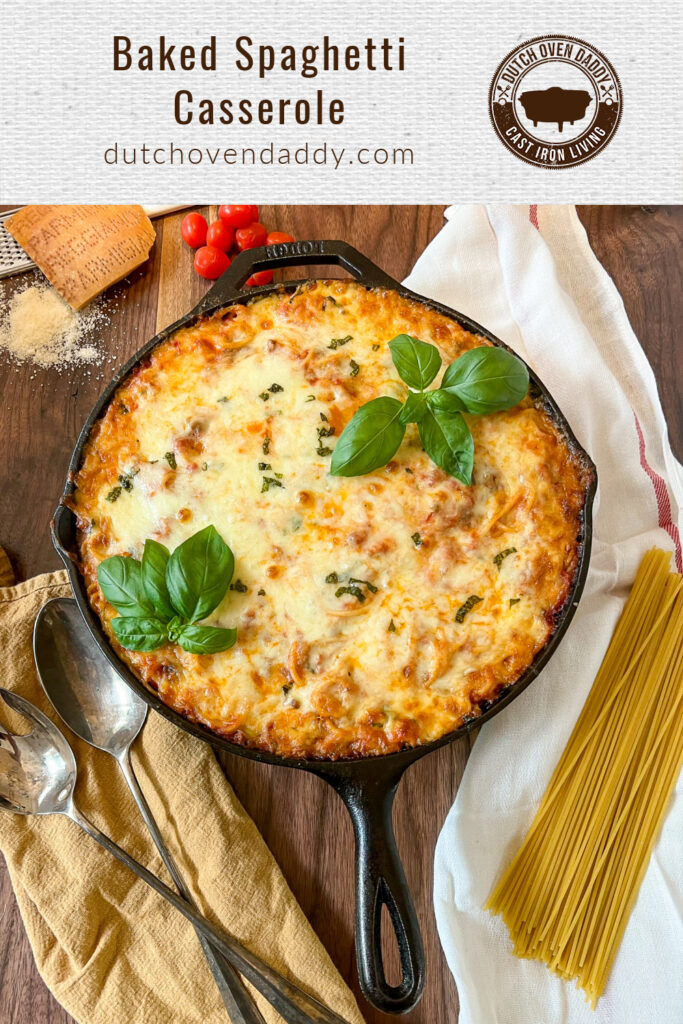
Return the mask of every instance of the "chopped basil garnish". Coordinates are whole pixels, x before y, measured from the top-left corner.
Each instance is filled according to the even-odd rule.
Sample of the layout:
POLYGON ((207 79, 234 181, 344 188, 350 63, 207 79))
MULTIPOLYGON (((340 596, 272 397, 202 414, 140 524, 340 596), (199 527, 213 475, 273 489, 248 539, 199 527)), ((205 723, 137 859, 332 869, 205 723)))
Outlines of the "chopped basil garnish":
POLYGON ((229 590, 234 591, 241 593, 247 593, 248 589, 247 585, 240 579, 238 579, 229 585, 229 590))
MULTIPOLYGON (((335 593, 336 598, 347 593, 355 597, 361 602, 366 599, 366 595, 362 592, 361 587, 366 587, 369 592, 374 594, 378 592, 378 587, 369 581, 351 577, 348 578, 347 585, 339 587, 335 593)), ((341 578, 337 572, 333 571, 326 576, 325 583, 330 584, 337 584, 341 582, 341 578)))
POLYGON ((222 404, 227 403, 229 402, 229 398, 225 396, 224 396, 217 398, 217 402, 222 404))
POLYGON ((341 338, 336 338, 332 339, 330 344, 327 347, 330 349, 335 350, 340 347, 346 344, 353 339, 351 335, 346 336, 341 338))
POLYGON ((273 466, 269 463, 263 462, 259 462, 258 464, 258 468, 260 471, 271 470, 273 466))
POLYGON ((520 602, 521 598, 511 598, 509 601, 509 607, 511 607, 515 605, 520 602))
POLYGON ((455 616, 455 621, 458 623, 462 623, 469 612, 476 604, 482 602, 483 599, 477 595, 471 595, 459 609, 455 616))
POLYGON ((260 596, 264 596, 266 595, 266 591, 262 588, 261 588, 257 591, 257 595, 260 596))
POLYGON ((503 561, 511 554, 516 553, 517 549, 515 547, 511 547, 503 550, 494 556, 493 561, 499 570, 500 570, 503 561))
POLYGON ((119 475, 119 482, 124 490, 129 491, 133 489, 133 479, 137 474, 138 470, 134 468, 129 474, 123 474, 119 475))
POLYGON ((316 396, 311 394, 305 399, 305 402, 311 402, 316 400, 316 396))
POLYGON ((392 633, 396 632, 396 627, 393 618, 391 618, 387 631, 392 633))
POLYGON ((378 593, 378 587, 370 582, 369 581, 353 578, 349 578, 349 583, 354 584, 364 585, 372 593, 378 593))
POLYGON ((263 453, 267 455, 269 451, 271 440, 270 436, 266 436, 264 440, 262 445, 262 449, 263 453))
POLYGON ((380 347, 380 345, 376 343, 375 343, 371 345, 373 351, 378 351, 380 347))
POLYGON ((366 600, 366 596, 357 585, 351 585, 349 586, 345 586, 339 587, 335 593, 335 597, 339 597, 346 594, 356 597, 359 602, 363 602, 366 600))
POLYGON ((411 535, 411 539, 416 547, 420 547, 423 542, 419 532, 415 532, 415 533, 411 535))
POLYGON ((350 376, 355 377, 359 373, 360 367, 358 363, 352 359, 350 361, 350 376))
POLYGON ((269 392, 267 391, 263 391, 259 396, 264 402, 269 400, 270 396, 269 392))
POLYGON ((283 483, 279 479, 270 477, 265 477, 264 475, 262 484, 261 493, 269 491, 271 487, 284 487, 283 483))
POLYGON ((175 454, 171 451, 165 453, 164 458, 167 462, 169 466, 172 470, 177 470, 177 463, 175 454))
POLYGON ((116 486, 110 490, 106 496, 106 500, 113 503, 118 499, 122 491, 122 486, 116 486))
POLYGON ((284 388, 280 385, 274 382, 268 389, 268 391, 274 394, 275 393, 283 392, 284 388))

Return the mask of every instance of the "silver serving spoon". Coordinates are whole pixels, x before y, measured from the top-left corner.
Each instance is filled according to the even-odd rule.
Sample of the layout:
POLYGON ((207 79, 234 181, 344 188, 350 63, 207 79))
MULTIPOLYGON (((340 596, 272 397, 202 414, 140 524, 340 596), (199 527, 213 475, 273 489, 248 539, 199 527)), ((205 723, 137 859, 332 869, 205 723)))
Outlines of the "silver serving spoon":
POLYGON ((270 1003, 289 1024, 347 1024, 343 1018, 283 976, 234 938, 205 918, 189 903, 116 844, 85 817, 73 801, 77 772, 75 757, 67 740, 55 725, 31 703, 16 693, 0 688, 0 696, 9 707, 32 723, 33 729, 26 735, 14 735, 0 724, 0 809, 23 814, 63 814, 74 822, 183 914, 239 971, 270 1003))
MULTIPOLYGON (((186 900, 196 906, 165 843, 136 777, 130 755, 131 746, 145 723, 148 707, 121 678, 93 642, 76 602, 69 598, 56 598, 46 603, 37 615, 33 636, 34 658, 43 689, 65 724, 81 739, 114 757, 119 765, 147 827, 176 887, 186 900)), ((199 931, 198 937, 231 1021, 235 1024, 265 1024, 264 1018, 232 966, 217 954, 199 931)))

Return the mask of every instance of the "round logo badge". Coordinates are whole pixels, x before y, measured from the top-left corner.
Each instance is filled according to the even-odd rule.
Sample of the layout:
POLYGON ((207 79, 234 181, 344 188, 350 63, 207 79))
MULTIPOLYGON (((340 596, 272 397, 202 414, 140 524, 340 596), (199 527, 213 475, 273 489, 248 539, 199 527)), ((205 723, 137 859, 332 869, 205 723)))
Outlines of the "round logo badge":
POLYGON ((489 93, 489 107, 492 123, 500 139, 509 150, 525 162, 544 168, 557 169, 579 165, 595 157, 611 140, 619 124, 622 106, 621 86, 614 68, 599 50, 582 40, 570 36, 548 35, 527 40, 510 52, 496 70, 489 93))

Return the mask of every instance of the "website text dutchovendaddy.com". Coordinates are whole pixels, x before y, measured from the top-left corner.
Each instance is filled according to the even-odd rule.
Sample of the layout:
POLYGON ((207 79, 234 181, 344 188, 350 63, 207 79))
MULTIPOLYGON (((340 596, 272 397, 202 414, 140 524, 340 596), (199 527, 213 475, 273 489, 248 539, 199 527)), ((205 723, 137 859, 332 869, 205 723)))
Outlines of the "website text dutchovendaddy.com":
POLYGON ((228 147, 218 146, 182 146, 171 142, 155 145, 144 143, 135 146, 116 141, 102 151, 104 163, 109 166, 205 166, 282 166, 293 165, 331 168, 336 171, 349 165, 372 166, 414 166, 415 154, 412 148, 389 145, 352 147, 333 146, 325 142, 318 144, 306 142, 296 146, 277 145, 228 147))

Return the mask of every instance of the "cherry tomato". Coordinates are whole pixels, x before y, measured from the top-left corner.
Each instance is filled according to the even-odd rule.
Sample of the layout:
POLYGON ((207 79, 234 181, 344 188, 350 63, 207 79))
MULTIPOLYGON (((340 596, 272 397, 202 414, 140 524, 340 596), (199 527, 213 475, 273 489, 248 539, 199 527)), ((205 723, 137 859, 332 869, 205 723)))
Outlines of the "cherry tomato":
POLYGON ((196 251, 194 262, 195 269, 200 276, 207 279, 214 280, 221 276, 228 267, 231 261, 224 251, 213 246, 203 246, 196 251))
POLYGON ((203 215, 193 212, 186 215, 183 220, 181 226, 181 234, 184 241, 191 247, 195 249, 204 245, 206 241, 207 233, 207 222, 203 215))
POLYGON ((225 252, 228 252, 233 243, 234 237, 234 230, 220 219, 211 223, 206 234, 206 245, 220 249, 225 252))
POLYGON ((267 237, 267 230, 263 225, 258 222, 254 222, 243 228, 236 230, 235 235, 235 243, 240 251, 264 245, 267 237))
POLYGON ((268 233, 266 240, 266 244, 278 244, 295 242, 295 240, 292 236, 286 233, 276 231, 268 233))
POLYGON ((250 224, 258 219, 258 207, 254 205, 221 205, 218 212, 219 218, 225 223, 234 229, 247 227, 250 224))
POLYGON ((246 282, 246 286, 259 286, 271 283, 273 279, 273 271, 269 270, 263 270, 265 271, 258 272, 248 278, 246 282))

